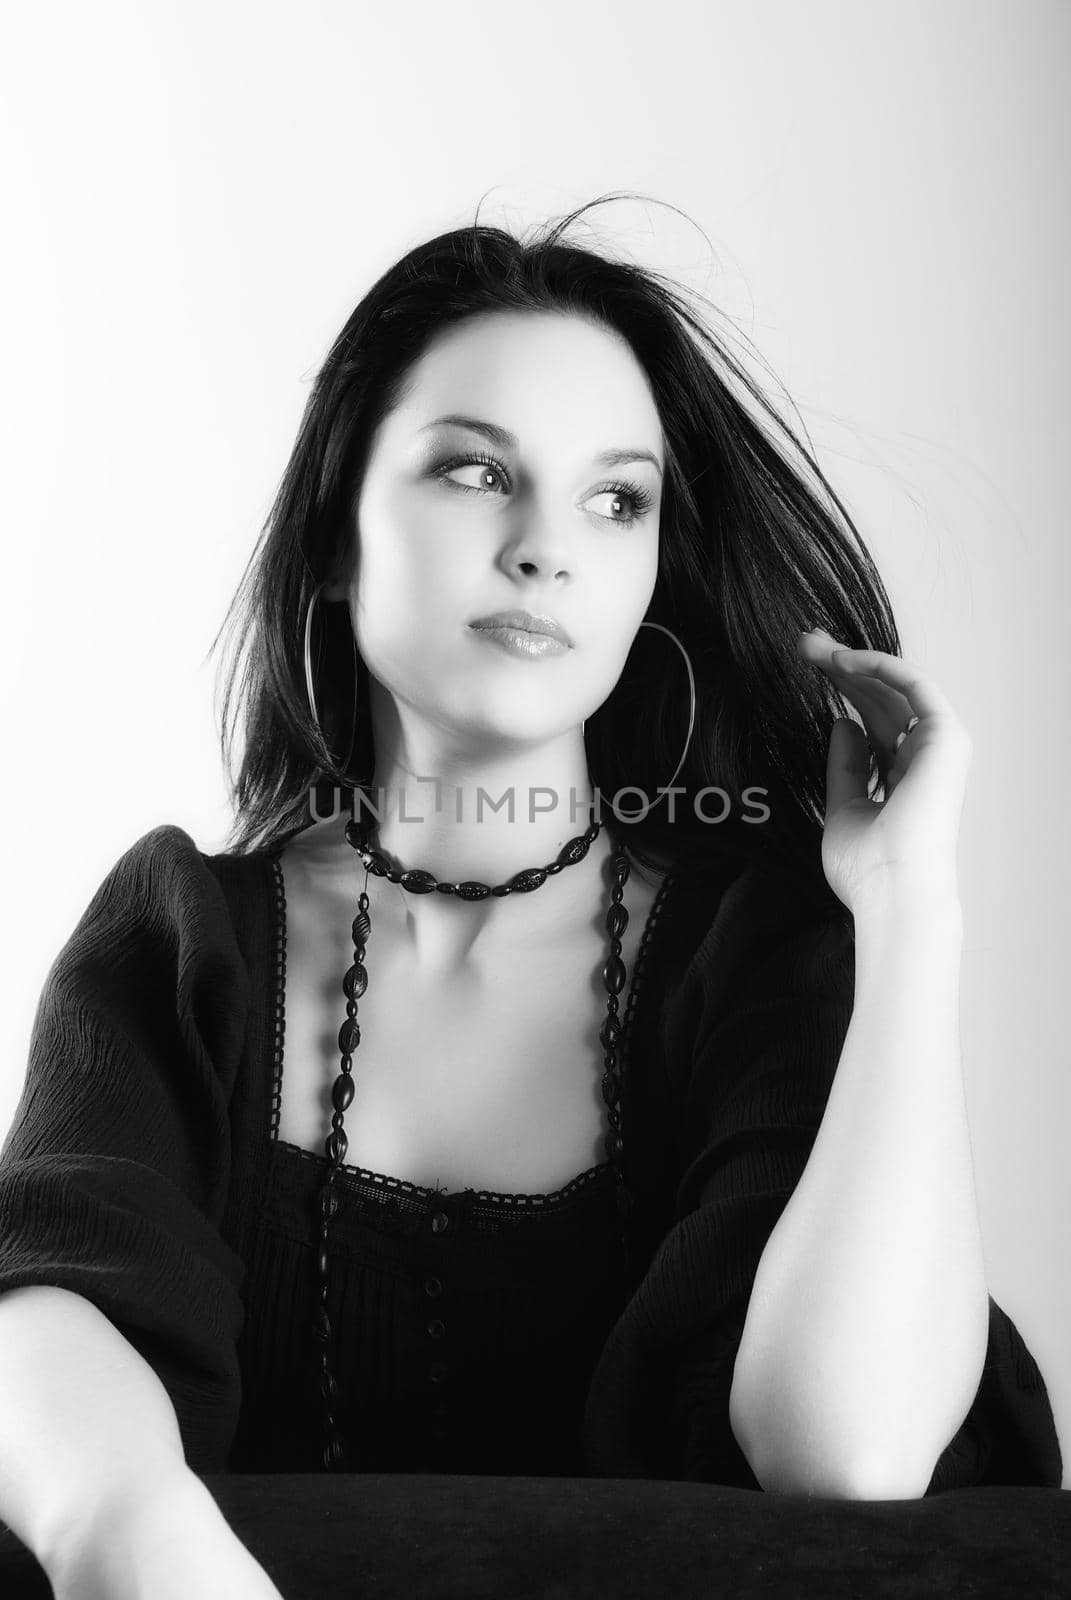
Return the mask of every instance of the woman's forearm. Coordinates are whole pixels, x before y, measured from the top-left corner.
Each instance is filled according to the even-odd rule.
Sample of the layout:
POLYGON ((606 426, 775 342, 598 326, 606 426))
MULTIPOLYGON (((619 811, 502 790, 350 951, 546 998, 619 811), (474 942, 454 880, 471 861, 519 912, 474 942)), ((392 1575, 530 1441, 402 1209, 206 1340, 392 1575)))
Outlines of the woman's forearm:
POLYGON ((761 1256, 737 1358, 730 1404, 730 1424, 757 1477, 765 1489, 877 1499, 923 1496, 938 1457, 970 1409, 982 1373, 988 1336, 988 1299, 960 1056, 958 1011, 962 916, 957 900, 892 887, 875 895, 855 917, 856 965, 854 1008, 825 1113, 806 1167, 761 1256))
POLYGON ((48 1571, 66 1541, 80 1537, 87 1526, 170 1475, 177 1481, 189 1477, 176 1416, 168 1393, 153 1370, 107 1318, 87 1299, 57 1287, 31 1286, 0 1293, 0 1515, 48 1571))

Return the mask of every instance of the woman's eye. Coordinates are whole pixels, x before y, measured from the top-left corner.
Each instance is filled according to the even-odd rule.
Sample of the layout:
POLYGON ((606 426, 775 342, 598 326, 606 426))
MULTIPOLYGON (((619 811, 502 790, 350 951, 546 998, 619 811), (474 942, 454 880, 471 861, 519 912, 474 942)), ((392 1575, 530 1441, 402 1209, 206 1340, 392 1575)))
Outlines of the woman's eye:
POLYGON ((493 491, 497 482, 502 484, 506 481, 504 471, 497 462, 480 457, 471 457, 448 462, 437 469, 437 475, 442 478, 452 477, 455 472, 468 471, 473 481, 466 483, 453 482, 456 488, 493 491))
POLYGON ((638 489, 599 490, 592 498, 607 500, 609 504, 606 512, 597 512, 608 520, 628 523, 637 520, 651 504, 651 497, 646 491, 638 489))

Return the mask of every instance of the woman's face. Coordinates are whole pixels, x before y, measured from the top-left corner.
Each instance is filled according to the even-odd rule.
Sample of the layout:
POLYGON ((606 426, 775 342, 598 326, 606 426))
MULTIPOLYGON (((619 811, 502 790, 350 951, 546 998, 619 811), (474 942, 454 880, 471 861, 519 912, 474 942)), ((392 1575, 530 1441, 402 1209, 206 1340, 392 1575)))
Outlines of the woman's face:
POLYGON ((661 489, 665 455, 660 419, 645 375, 625 341, 578 316, 554 313, 487 313, 446 331, 411 369, 404 400, 380 422, 356 507, 355 569, 348 593, 359 651, 371 674, 402 707, 409 706, 465 747, 548 739, 580 723, 603 703, 615 685, 652 595, 657 575, 661 489), (492 614, 518 610, 555 619, 571 643, 559 652, 535 656, 508 650, 473 622, 492 614))

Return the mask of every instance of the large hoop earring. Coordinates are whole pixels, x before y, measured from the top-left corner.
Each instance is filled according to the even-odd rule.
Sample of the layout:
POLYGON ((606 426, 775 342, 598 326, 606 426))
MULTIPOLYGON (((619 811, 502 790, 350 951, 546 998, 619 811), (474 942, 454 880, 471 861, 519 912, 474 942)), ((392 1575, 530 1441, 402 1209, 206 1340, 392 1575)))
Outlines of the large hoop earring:
MULTIPOLYGON (((640 623, 640 627, 653 627, 671 638, 683 657, 688 676, 689 692, 689 712, 687 733, 683 750, 676 766, 667 784, 663 785, 657 799, 649 803, 645 816, 663 799, 671 788, 685 761, 694 729, 697 701, 693 668, 687 651, 681 641, 672 631, 661 624, 647 621, 640 623)), ((585 723, 581 722, 581 731, 583 737, 585 723)))
POLYGON ((689 712, 687 732, 684 747, 676 767, 668 783, 662 786, 658 799, 652 802, 652 806, 662 800, 671 788, 685 761, 693 733, 696 711, 696 694, 694 673, 688 652, 678 637, 670 630, 661 624, 644 620, 639 626, 655 628, 671 638, 683 657, 688 676, 689 690, 689 712))
MULTIPOLYGON (((306 688, 310 714, 323 744, 328 748, 316 704, 311 661, 311 643, 312 621, 315 604, 326 584, 326 578, 314 587, 307 609, 304 630, 304 664, 306 688)), ((353 719, 351 723, 350 743, 345 760, 339 770, 343 773, 347 771, 354 747, 356 718, 356 692, 358 665, 356 639, 353 635, 355 701, 353 719)), ((366 780, 349 780, 358 784, 366 780)))

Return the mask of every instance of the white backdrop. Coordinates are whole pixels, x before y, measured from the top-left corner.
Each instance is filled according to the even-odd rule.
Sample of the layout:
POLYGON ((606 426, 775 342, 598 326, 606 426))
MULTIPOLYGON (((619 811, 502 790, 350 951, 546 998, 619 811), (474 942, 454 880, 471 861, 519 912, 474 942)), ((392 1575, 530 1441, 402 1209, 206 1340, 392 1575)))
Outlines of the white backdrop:
POLYGON ((206 654, 269 507, 315 371, 347 313, 381 270, 414 242, 473 218, 521 225, 619 188, 679 206, 695 225, 656 205, 609 205, 590 217, 604 241, 709 293, 755 345, 798 406, 822 464, 858 521, 890 589, 906 647, 945 687, 976 741, 960 857, 965 913, 963 1052, 990 1288, 1017 1322, 1047 1377, 1066 1457, 1071 1450, 1071 1223, 1066 1157, 1071 1107, 1065 1011, 1071 868, 1060 806, 1070 771, 1060 694, 1071 685, 1068 644, 1066 199, 1071 8, 1060 0, 780 0, 542 1, 529 7, 295 0, 5 0, 0 15, 0 134, 6 243, 2 256, 6 781, 0 1130, 7 1130, 21 1084, 33 1010, 48 967, 110 865, 144 831, 167 820, 218 849, 227 822, 206 654))

